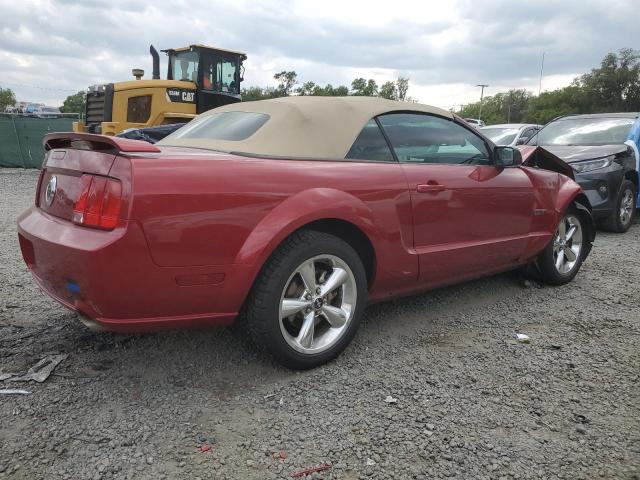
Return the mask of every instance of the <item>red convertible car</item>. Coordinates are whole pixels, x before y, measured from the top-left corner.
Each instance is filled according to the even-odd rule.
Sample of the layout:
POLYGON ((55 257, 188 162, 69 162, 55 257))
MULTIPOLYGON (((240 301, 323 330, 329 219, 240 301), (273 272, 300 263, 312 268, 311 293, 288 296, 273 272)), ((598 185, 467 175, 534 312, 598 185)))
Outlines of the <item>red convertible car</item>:
POLYGON ((45 136, 46 155, 37 189, 35 204, 18 218, 19 241, 24 259, 42 289, 62 304, 78 312, 85 323, 107 330, 125 332, 231 324, 239 316, 256 343, 291 368, 312 368, 338 355, 352 340, 367 303, 534 264, 544 281, 557 285, 571 281, 587 255, 595 234, 588 200, 561 164, 544 169, 545 162, 523 165, 519 150, 494 146, 483 134, 447 111, 422 105, 361 97, 294 97, 230 105, 205 113, 155 145, 127 139, 88 134, 58 133, 45 136))

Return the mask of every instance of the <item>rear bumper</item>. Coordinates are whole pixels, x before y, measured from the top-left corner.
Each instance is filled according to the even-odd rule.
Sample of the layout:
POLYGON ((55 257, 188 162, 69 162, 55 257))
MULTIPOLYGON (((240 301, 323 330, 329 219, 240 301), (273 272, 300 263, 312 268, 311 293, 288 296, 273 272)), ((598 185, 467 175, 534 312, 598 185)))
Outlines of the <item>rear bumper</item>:
POLYGON ((43 291, 63 305, 98 324, 104 330, 124 332, 137 332, 230 325, 234 320, 251 283, 252 268, 237 265, 231 266, 161 267, 155 264, 149 253, 145 237, 139 224, 133 220, 109 232, 82 227, 46 214, 33 206, 18 218, 18 232, 23 257, 36 281, 43 291))

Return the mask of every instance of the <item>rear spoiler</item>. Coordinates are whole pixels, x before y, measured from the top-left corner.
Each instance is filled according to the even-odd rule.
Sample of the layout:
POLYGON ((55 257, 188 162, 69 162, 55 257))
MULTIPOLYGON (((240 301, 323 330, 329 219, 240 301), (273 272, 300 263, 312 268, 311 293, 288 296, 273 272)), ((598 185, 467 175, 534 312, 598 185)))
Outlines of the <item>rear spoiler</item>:
POLYGON ((47 134, 43 139, 43 144, 45 151, 69 148, 74 149, 107 152, 116 154, 121 153, 158 153, 162 151, 159 148, 147 142, 111 136, 83 133, 63 132, 47 134))
POLYGON ((557 156, 540 146, 526 145, 520 145, 515 147, 521 152, 524 166, 536 167, 560 173, 574 180, 575 180, 574 171, 570 165, 557 156))

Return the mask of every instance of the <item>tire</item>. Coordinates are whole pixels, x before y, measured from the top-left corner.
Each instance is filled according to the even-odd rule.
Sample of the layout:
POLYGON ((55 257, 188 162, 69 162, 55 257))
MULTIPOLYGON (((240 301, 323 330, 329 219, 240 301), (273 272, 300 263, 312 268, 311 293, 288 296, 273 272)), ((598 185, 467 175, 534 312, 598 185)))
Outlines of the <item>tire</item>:
POLYGON ((631 226, 635 217, 636 205, 636 190, 634 184, 628 180, 623 180, 620 190, 616 198, 614 209, 611 215, 600 223, 600 227, 604 230, 617 233, 625 233, 631 226))
POLYGON ((587 226, 576 208, 572 205, 563 216, 550 242, 539 255, 536 261, 542 280, 546 283, 552 285, 563 285, 570 282, 577 274, 588 251, 588 240, 587 226), (571 228, 577 227, 572 235, 571 228))
POLYGON ((265 350, 277 361, 286 367, 294 369, 309 369, 325 363, 335 358, 346 348, 356 333, 367 299, 367 282, 365 270, 360 257, 350 245, 335 236, 315 231, 300 231, 287 238, 265 264, 254 285, 245 308, 245 320, 254 343, 260 348, 265 350), (286 312, 292 312, 291 316, 285 316, 286 312))

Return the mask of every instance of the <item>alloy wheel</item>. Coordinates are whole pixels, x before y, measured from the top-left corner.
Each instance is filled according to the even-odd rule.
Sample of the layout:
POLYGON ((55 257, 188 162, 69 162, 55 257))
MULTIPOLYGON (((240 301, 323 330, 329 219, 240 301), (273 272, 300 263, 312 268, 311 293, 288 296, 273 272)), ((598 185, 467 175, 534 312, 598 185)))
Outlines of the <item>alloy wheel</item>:
POLYGON ((580 222, 575 215, 566 215, 561 221, 555 233, 553 247, 553 257, 556 270, 561 274, 565 275, 571 272, 579 260, 582 250, 582 227, 580 222))
POLYGON ((287 343, 295 350, 304 354, 315 354, 325 351, 335 345, 346 331, 355 313, 357 297, 357 289, 355 276, 345 261, 333 255, 319 255, 306 260, 297 267, 287 281, 281 295, 279 313, 281 332, 287 343))
POLYGON ((626 226, 631 219, 633 211, 633 193, 630 189, 626 189, 624 193, 620 205, 620 212, 619 210, 620 221, 623 226, 626 226))

